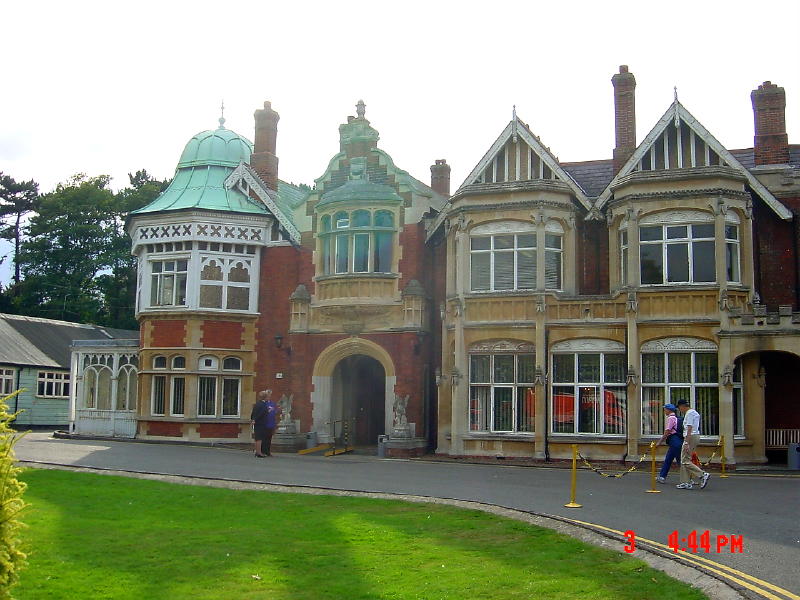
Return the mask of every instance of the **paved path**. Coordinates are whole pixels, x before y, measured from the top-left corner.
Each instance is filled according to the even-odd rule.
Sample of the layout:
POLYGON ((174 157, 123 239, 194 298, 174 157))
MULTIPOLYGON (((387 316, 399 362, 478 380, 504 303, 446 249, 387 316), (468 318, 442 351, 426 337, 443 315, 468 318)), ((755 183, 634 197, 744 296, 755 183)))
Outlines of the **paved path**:
MULTIPOLYGON (((682 539, 692 531, 710 531, 713 552, 701 555, 800 595, 800 478, 784 477, 736 476, 724 480, 714 476, 705 490, 677 490, 673 485, 661 486, 662 494, 646 494, 650 477, 638 471, 622 478, 604 478, 586 470, 578 473, 577 500, 584 508, 568 510, 570 472, 562 469, 379 459, 371 456, 345 455, 332 458, 283 454, 267 459, 255 459, 249 451, 191 446, 105 441, 58 440, 45 433, 30 433, 16 445, 17 459, 90 467, 342 489, 411 494, 478 501, 528 511, 571 518, 623 531, 634 530, 637 536, 666 544, 671 531, 678 530, 682 539), (726 547, 718 553, 714 542, 718 535, 743 535, 743 552, 732 554, 726 547)), ((800 596, 777 594, 775 598, 794 598, 800 596)), ((671 483, 677 483, 677 472, 671 473, 671 483)))

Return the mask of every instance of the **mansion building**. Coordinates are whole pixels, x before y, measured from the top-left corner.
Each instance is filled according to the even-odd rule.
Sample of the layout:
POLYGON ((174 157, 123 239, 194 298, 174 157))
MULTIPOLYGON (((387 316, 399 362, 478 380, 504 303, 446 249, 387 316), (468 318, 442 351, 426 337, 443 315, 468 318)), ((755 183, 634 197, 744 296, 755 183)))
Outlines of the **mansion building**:
MULTIPOLYGON (((634 461, 664 430, 663 404, 686 398, 701 414, 703 443, 714 446, 722 435, 728 463, 758 463, 800 438, 800 404, 794 394, 800 371, 800 146, 787 143, 784 90, 767 81, 751 93, 755 122, 754 148, 728 150, 675 98, 642 141, 636 141, 635 78, 624 65, 613 77, 616 142, 611 159, 562 163, 516 113, 459 187, 451 193, 449 164, 436 159, 429 186, 400 168, 381 147, 361 101, 339 130, 341 145, 312 187, 291 185, 278 178, 277 114, 267 101, 255 114, 255 144, 224 126, 197 134, 186 145, 171 184, 155 201, 129 215, 128 228, 138 262, 137 315, 141 325, 135 434, 138 438, 243 443, 251 441, 249 415, 258 389, 273 389, 273 398, 290 397, 281 443, 301 445, 303 436, 325 443, 344 437, 358 445, 386 444, 387 455, 503 456, 546 460, 570 457, 572 443, 590 458, 634 461)), ((87 407, 79 356, 74 362, 76 432, 87 407)))

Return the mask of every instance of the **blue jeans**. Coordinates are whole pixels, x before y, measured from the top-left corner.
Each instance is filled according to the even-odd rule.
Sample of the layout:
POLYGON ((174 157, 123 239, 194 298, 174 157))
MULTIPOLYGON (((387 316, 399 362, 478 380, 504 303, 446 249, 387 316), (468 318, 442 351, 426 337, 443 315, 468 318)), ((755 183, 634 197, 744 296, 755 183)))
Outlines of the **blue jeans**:
POLYGON ((676 441, 668 443, 668 447, 666 455, 659 474, 659 477, 666 478, 669 472, 673 460, 680 466, 680 456, 682 443, 683 441, 675 436, 671 437, 676 441))

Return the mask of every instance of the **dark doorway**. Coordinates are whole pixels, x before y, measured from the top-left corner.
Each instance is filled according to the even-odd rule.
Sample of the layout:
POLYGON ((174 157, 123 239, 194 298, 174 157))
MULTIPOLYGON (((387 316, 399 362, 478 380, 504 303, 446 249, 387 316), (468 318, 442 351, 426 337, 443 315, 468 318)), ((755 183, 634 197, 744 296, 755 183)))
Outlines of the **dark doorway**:
MULTIPOLYGON (((385 433, 385 372, 383 366, 376 359, 363 355, 353 355, 341 360, 333 370, 332 407, 333 420, 345 420, 349 443, 357 445, 377 446, 378 436, 385 433)), ((336 436, 339 441, 344 438, 345 423, 336 426, 336 436)))
POLYGON ((800 430, 800 405, 797 400, 797 375, 800 371, 800 357, 784 352, 771 351, 760 353, 760 363, 765 375, 765 424, 767 443, 766 454, 770 463, 787 463, 787 441, 794 441, 796 434, 791 430, 800 430), (770 448, 770 439, 773 443, 770 448))

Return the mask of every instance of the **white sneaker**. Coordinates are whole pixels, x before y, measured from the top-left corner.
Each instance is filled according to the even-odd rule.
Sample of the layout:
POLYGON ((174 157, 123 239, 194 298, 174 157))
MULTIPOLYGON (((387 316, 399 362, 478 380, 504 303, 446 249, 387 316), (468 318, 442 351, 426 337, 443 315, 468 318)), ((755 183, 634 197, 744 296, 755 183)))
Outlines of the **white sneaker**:
POLYGON ((666 483, 666 479, 664 477, 659 476, 655 478, 658 483, 664 484, 666 483))
POLYGON ((681 483, 676 486, 676 488, 681 489, 693 489, 693 484, 689 482, 690 483, 681 483))
POLYGON ((700 487, 701 489, 705 488, 710 477, 710 475, 708 472, 704 472, 702 479, 700 483, 700 487))

